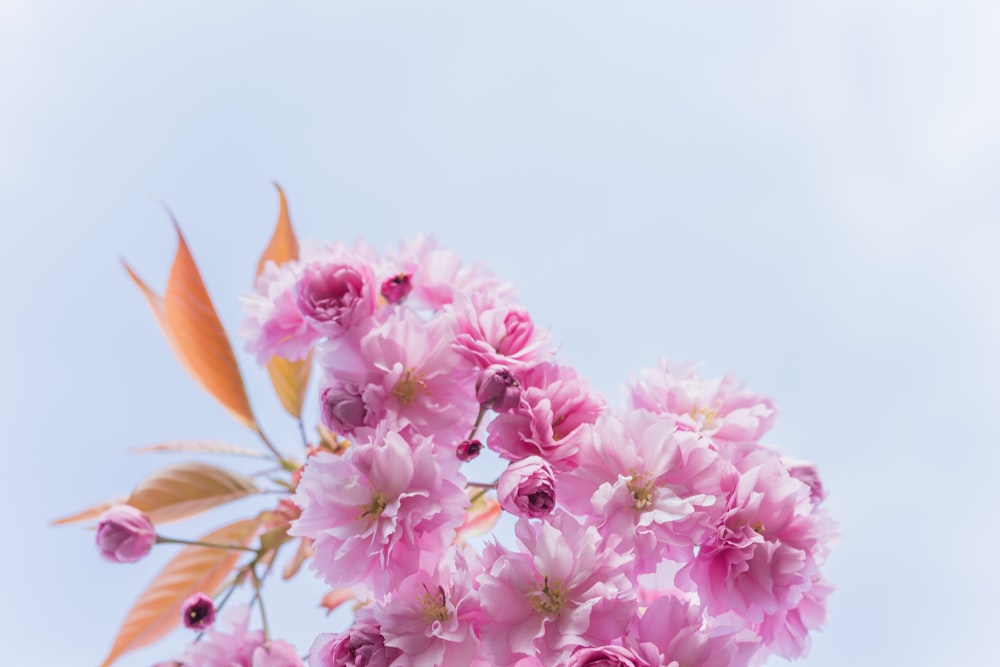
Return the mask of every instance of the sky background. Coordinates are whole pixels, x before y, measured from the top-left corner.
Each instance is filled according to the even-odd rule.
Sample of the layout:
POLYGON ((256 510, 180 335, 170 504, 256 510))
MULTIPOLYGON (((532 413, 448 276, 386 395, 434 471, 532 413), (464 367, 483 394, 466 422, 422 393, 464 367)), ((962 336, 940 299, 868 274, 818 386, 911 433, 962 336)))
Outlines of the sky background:
MULTIPOLYGON (((768 442, 819 465, 843 536, 825 571, 838 588, 804 667, 1000 665, 996 418, 1000 404, 1000 131, 1000 7, 996 3, 847 0, 836 3, 503 2, 161 2, 0 0, 0 279, 3 309, 0 419, 5 465, 5 540, 0 552, 0 616, 6 665, 98 665, 133 598, 170 556, 165 546, 136 566, 115 566, 99 560, 87 529, 49 527, 49 519, 127 491, 145 474, 184 456, 130 454, 128 448, 171 440, 214 439, 255 447, 254 439, 191 381, 173 358, 146 305, 119 265, 122 255, 157 289, 163 286, 176 243, 161 201, 179 218, 224 324, 234 333, 242 317, 238 305, 277 216, 272 179, 284 185, 299 236, 386 246, 422 230, 515 283, 522 301, 562 345, 562 356, 617 403, 624 380, 661 359, 701 361, 706 376, 734 372, 754 390, 775 397, 783 416, 768 442)), ((315 633, 338 628, 314 608, 322 588, 308 577, 267 590, 273 633, 306 649, 315 633)), ((239 355, 253 403, 267 429, 290 449, 298 437, 251 358, 239 355)), ((120 660, 121 667, 140 667, 175 655, 190 637, 181 634, 120 660)), ((260 504, 250 501, 170 531, 191 537, 260 504)))

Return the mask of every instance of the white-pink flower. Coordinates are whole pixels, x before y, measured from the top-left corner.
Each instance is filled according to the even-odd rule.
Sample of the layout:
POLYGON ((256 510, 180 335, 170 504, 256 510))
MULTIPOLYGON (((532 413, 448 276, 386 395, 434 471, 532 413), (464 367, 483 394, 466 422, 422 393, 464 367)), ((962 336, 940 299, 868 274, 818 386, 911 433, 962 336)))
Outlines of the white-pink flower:
POLYGON ((569 515, 556 512, 549 521, 538 522, 522 518, 516 523, 515 530, 520 549, 514 552, 496 544, 488 544, 484 558, 486 571, 478 577, 481 606, 491 619, 480 630, 487 654, 497 665, 512 664, 522 657, 535 656, 544 664, 561 664, 576 647, 607 643, 623 635, 635 608, 635 592, 629 580, 630 557, 616 551, 618 538, 612 535, 602 536, 594 526, 584 527, 569 515))
POLYGON ((296 286, 300 269, 299 263, 292 261, 279 267, 272 262, 266 264, 264 270, 257 278, 253 292, 242 297, 241 304, 246 317, 239 330, 239 336, 247 341, 246 350, 255 355, 259 364, 263 365, 273 356, 294 360, 305 358, 320 334, 311 328, 296 304, 296 286))
POLYGON ((700 379, 696 365, 687 364, 671 365, 663 360, 658 368, 642 370, 642 379, 631 386, 628 397, 628 406, 674 416, 680 428, 697 431, 709 437, 716 443, 756 443, 777 420, 777 411, 771 399, 748 391, 741 382, 731 375, 709 380, 700 379))
POLYGON ((312 567, 332 586, 348 586, 365 581, 378 594, 383 594, 404 577, 418 570, 421 552, 443 553, 463 520, 468 498, 463 490, 464 480, 457 470, 459 463, 453 452, 448 456, 436 453, 431 439, 413 435, 408 439, 382 425, 371 441, 351 447, 343 457, 322 452, 310 458, 305 468, 294 500, 302 509, 302 516, 291 524, 290 535, 313 539, 315 550, 312 567))
POLYGON ((247 605, 231 608, 222 614, 220 621, 206 631, 202 640, 191 643, 185 652, 175 662, 183 667, 301 667, 302 663, 293 647, 282 640, 276 640, 266 643, 263 630, 250 631, 248 627, 250 610, 247 605))
POLYGON ((454 310, 458 324, 454 349, 481 368, 498 365, 510 368, 520 368, 544 361, 551 357, 552 353, 547 347, 549 335, 543 328, 535 326, 528 312, 520 306, 494 304, 489 296, 478 294, 471 298, 463 298, 456 301, 454 310))
POLYGON ((723 478, 730 469, 697 433, 677 430, 674 419, 644 411, 632 411, 619 418, 607 416, 600 418, 584 439, 578 460, 580 465, 560 479, 560 500, 576 514, 593 516, 602 532, 619 535, 627 548, 634 548, 637 573, 654 572, 660 561, 669 556, 678 559, 689 558, 694 545, 700 542, 714 526, 725 497, 722 493, 723 478))

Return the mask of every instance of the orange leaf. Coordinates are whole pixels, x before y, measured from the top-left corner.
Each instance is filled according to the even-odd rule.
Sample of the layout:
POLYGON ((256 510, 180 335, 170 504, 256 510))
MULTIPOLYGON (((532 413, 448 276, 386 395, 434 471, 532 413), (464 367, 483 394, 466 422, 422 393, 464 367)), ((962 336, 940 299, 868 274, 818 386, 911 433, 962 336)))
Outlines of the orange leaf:
POLYGON ((174 339, 175 351, 200 384, 214 397, 239 421, 253 430, 259 430, 251 410, 241 374, 228 338, 217 315, 179 226, 174 222, 178 237, 178 247, 170 272, 163 300, 165 318, 174 339))
POLYGON ((305 562, 309 558, 314 554, 313 541, 307 538, 301 538, 299 542, 298 548, 293 558, 286 565, 282 573, 283 579, 288 580, 295 576, 305 562))
MULTIPOLYGON (((292 361, 277 357, 272 357, 267 364, 267 370, 276 393, 284 409, 293 417, 297 419, 301 417, 303 398, 308 385, 311 371, 312 357, 311 353, 305 360, 292 361)), ((299 244, 291 223, 285 194, 279 185, 275 184, 279 195, 279 215, 273 235, 258 262, 257 275, 261 274, 269 260, 279 266, 289 261, 298 260, 299 244)))
POLYGON ((338 607, 349 600, 353 599, 355 596, 351 589, 345 588, 333 589, 326 593, 320 602, 320 606, 324 607, 329 614, 338 607))
POLYGON ((165 468, 155 472, 140 482, 125 503, 145 512, 153 523, 157 525, 190 517, 224 503, 257 493, 259 489, 250 479, 240 474, 201 462, 188 462, 165 468))
MULTIPOLYGON (((129 611, 102 667, 107 667, 125 653, 148 645, 162 638, 180 623, 183 604, 187 597, 197 592, 203 592, 210 595, 217 593, 222 583, 235 567, 242 552, 199 546, 188 546, 183 549, 164 569, 141 595, 129 611)), ((199 541, 237 546, 248 546, 256 535, 257 521, 250 519, 236 522, 202 537, 199 541)))
POLYGON ((185 442, 173 442, 161 443, 149 446, 134 448, 130 451, 138 453, 165 452, 191 452, 230 455, 257 458, 266 458, 266 456, 256 451, 221 442, 199 441, 189 441, 185 442))
POLYGON ((490 531, 499 518, 502 511, 500 505, 494 498, 483 496, 476 501, 467 511, 465 520, 456 536, 455 541, 462 544, 468 540, 482 535, 490 531))
POLYGON ((298 260, 299 246, 297 238, 291 224, 286 198, 281 186, 275 183, 279 196, 279 215, 275 230, 270 241, 259 260, 257 267, 256 275, 260 275, 268 261, 272 261, 279 266, 290 260, 298 260))
POLYGON ((127 503, 127 498, 122 497, 115 499, 105 501, 72 515, 53 520, 53 525, 63 525, 96 519, 108 509, 116 505, 127 503))

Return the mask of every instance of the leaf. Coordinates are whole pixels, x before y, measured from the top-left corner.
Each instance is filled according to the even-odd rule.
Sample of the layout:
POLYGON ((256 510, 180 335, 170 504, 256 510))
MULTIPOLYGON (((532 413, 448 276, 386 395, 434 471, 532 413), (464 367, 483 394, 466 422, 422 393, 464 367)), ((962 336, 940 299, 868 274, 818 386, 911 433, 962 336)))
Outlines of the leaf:
POLYGON ((249 404, 242 377, 228 338, 215 310, 178 224, 173 220, 178 237, 178 245, 163 297, 158 296, 123 259, 125 270, 143 293, 175 354, 189 373, 241 423, 253 430, 260 431, 249 404))
POLYGON ((135 448, 130 451, 137 453, 168 452, 190 452, 241 456, 255 458, 267 458, 264 454, 237 446, 221 442, 199 441, 189 441, 185 442, 170 442, 135 448))
POLYGON ((355 596, 351 589, 345 588, 340 588, 336 589, 332 589, 324 595, 319 605, 327 610, 328 614, 344 603, 354 598, 355 596))
POLYGON ((140 482, 126 501, 130 505, 146 513, 154 525, 158 525, 187 518, 222 504, 260 492, 259 488, 248 478, 240 474, 201 462, 188 462, 165 468, 155 472, 140 482))
POLYGON ((302 565, 314 554, 313 541, 308 538, 300 538, 298 549, 291 560, 286 565, 282 574, 283 579, 288 580, 294 577, 299 571, 302 565))
POLYGON ((483 496, 475 501, 467 511, 465 521, 458 531, 455 540, 458 544, 463 544, 468 540, 482 535, 490 531, 499 518, 502 511, 499 503, 492 497, 483 496))
MULTIPOLYGON (((191 595, 197 592, 213 595, 217 593, 222 583, 235 567, 242 552, 199 546, 188 546, 183 549, 164 569, 140 596, 129 611, 102 667, 108 667, 123 654, 148 645, 162 638, 180 623, 183 603, 191 595)), ((257 521, 250 519, 236 522, 202 537, 199 541, 237 546, 248 546, 256 535, 257 521)))
MULTIPOLYGON (((309 382, 312 363, 312 353, 304 360, 292 361, 277 357, 271 357, 266 367, 273 386, 281 404, 292 417, 299 419, 302 412, 303 398, 309 382)), ((260 275, 269 261, 279 266, 289 261, 297 260, 299 255, 299 244, 290 220, 286 198, 281 186, 275 183, 279 196, 279 215, 273 235, 258 262, 256 276, 260 275)))
POLYGON ((125 504, 127 500, 124 496, 120 498, 109 500, 90 507, 75 514, 57 519, 52 521, 52 525, 65 525, 78 522, 96 519, 107 510, 116 505, 125 504))

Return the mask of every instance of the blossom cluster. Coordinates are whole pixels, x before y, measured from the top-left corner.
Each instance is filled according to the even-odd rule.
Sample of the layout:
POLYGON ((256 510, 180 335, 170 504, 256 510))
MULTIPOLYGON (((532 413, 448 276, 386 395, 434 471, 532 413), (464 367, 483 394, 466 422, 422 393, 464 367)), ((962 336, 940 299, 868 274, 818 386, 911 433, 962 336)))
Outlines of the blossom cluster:
POLYGON ((313 570, 331 587, 348 587, 361 600, 350 630, 318 636, 309 653, 309 666, 590 665, 740 667, 772 654, 794 659, 807 651, 810 631, 823 624, 830 586, 820 572, 836 531, 821 506, 825 494, 814 465, 786 458, 761 442, 778 416, 772 400, 749 391, 733 377, 703 380, 695 367, 662 363, 630 383, 624 407, 614 409, 573 368, 558 361, 548 333, 515 301, 513 288, 479 266, 464 266, 457 255, 422 236, 383 256, 364 246, 323 245, 306 248, 299 260, 266 267, 243 304, 247 317, 241 332, 261 364, 276 356, 295 361, 313 354, 323 374, 318 394, 324 426, 352 443, 345 453, 318 452, 309 458, 292 499, 301 511, 288 534, 313 541, 313 570), (516 517, 514 546, 490 540, 480 553, 463 542, 459 533, 474 496, 493 489, 503 511, 516 517), (462 466, 485 446, 507 464, 494 483, 469 483, 462 466))
MULTIPOLYGON (((748 667, 775 655, 792 660, 807 653, 811 632, 824 624, 831 586, 820 572, 838 531, 823 507, 824 489, 814 464, 786 457, 763 441, 778 417, 773 401, 746 388, 732 376, 704 380, 695 366, 662 363, 627 383, 623 405, 612 407, 576 370, 559 359, 547 333, 516 300, 512 286, 422 235, 384 254, 360 244, 298 246, 286 221, 277 227, 294 248, 276 264, 268 247, 253 291, 243 298, 245 347, 281 386, 294 385, 292 415, 300 420, 310 369, 318 370, 319 444, 310 443, 302 427, 306 463, 281 453, 231 394, 216 395, 259 435, 277 466, 264 474, 277 488, 265 489, 236 472, 196 462, 154 472, 121 504, 107 503, 62 521, 100 515, 95 541, 103 558, 118 563, 138 562, 157 544, 186 545, 137 602, 104 664, 160 636, 178 622, 199 634, 182 655, 160 667, 489 667, 748 667), (270 637, 260 587, 284 544, 299 544, 283 575, 293 577, 304 562, 332 589, 323 600, 327 609, 354 600, 351 627, 316 636, 304 659, 288 642, 270 637), (154 522, 183 518, 223 502, 265 491, 282 494, 277 506, 193 541, 160 535, 154 522), (252 584, 263 628, 251 629, 250 606, 223 607, 237 587, 252 584), (469 479, 489 466, 467 464, 486 450, 495 468, 486 479, 469 479), (502 527, 477 550, 469 540, 488 531, 504 516, 502 527)), ((215 352, 228 342, 188 328, 178 340, 213 378, 225 364, 215 352)), ((206 299, 192 309, 198 330, 210 319, 211 305, 206 299)), ((194 449, 228 454, 242 450, 200 443, 194 449)), ((234 361, 228 372, 228 387, 242 385, 234 361)))

